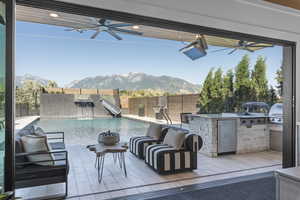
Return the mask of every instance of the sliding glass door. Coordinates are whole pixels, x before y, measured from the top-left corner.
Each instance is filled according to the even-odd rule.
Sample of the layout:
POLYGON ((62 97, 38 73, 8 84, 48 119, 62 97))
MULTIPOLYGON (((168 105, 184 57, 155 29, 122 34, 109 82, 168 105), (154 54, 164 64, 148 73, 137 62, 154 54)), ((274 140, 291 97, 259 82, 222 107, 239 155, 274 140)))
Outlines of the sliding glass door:
POLYGON ((0 184, 1 192, 3 191, 4 185, 4 173, 5 153, 5 128, 4 124, 5 120, 5 74, 6 58, 5 53, 6 55, 6 7, 5 2, 1 1, 0 2, 0 184))

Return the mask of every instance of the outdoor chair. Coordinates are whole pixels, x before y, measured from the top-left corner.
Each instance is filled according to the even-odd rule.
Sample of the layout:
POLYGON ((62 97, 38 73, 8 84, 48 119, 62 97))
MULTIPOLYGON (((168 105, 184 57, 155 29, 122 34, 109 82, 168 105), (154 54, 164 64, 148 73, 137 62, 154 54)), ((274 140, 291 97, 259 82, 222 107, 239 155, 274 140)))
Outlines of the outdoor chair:
POLYGON ((136 156, 141 159, 144 159, 145 155, 146 147, 150 145, 156 144, 160 144, 162 142, 167 131, 167 128, 162 125, 153 123, 150 123, 149 127, 145 136, 141 136, 131 137, 129 143, 129 148, 130 152, 136 156))
POLYGON ((162 144, 156 144, 148 145, 145 151, 145 163, 149 166, 155 171, 160 174, 172 174, 181 172, 190 171, 197 169, 197 153, 201 148, 203 144, 202 138, 198 135, 194 134, 190 134, 188 130, 180 128, 173 127, 169 127, 168 132, 162 144), (179 145, 179 148, 169 145, 165 140, 169 140, 171 139, 173 143, 179 145), (182 134, 182 143, 178 142, 179 138, 178 135, 182 134))
POLYGON ((24 152, 22 144, 21 137, 27 135, 32 135, 34 130, 34 126, 30 126, 23 129, 17 133, 15 141, 16 145, 16 153, 15 157, 16 165, 16 178, 15 185, 16 189, 30 187, 61 183, 65 183, 65 192, 62 196, 66 197, 68 193, 68 174, 69 170, 68 157, 68 153, 65 148, 64 137, 64 132, 44 132, 47 136, 49 144, 51 147, 51 151, 28 152, 24 152), (36 161, 31 161, 27 158, 30 156, 42 156, 45 155, 51 155, 52 159, 43 159, 36 161), (50 162, 54 163, 51 165, 43 165, 43 163, 48 163, 50 162))

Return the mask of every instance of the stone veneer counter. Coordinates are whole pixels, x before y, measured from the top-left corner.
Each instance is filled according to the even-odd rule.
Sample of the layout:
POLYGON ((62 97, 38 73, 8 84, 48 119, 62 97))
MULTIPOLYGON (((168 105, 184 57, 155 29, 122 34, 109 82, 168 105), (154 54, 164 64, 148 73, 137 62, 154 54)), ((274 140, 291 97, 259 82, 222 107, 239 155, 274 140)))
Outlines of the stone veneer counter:
POLYGON ((189 123, 189 128, 192 133, 200 135, 202 137, 204 144, 200 152, 204 154, 212 157, 216 157, 221 153, 227 153, 225 152, 220 152, 221 147, 220 142, 222 137, 224 142, 225 140, 226 145, 231 145, 231 147, 235 149, 230 153, 239 153, 237 154, 245 153, 265 151, 270 149, 270 134, 268 124, 268 117, 262 113, 252 114, 247 115, 232 113, 224 113, 220 114, 203 114, 197 115, 193 114, 189 115, 190 122, 189 123), (224 129, 221 124, 225 122, 226 124, 226 120, 231 123, 231 130, 224 129), (231 140, 231 144, 228 144, 228 139, 231 140), (223 134, 228 134, 227 142, 226 139, 227 135, 221 135, 223 134))

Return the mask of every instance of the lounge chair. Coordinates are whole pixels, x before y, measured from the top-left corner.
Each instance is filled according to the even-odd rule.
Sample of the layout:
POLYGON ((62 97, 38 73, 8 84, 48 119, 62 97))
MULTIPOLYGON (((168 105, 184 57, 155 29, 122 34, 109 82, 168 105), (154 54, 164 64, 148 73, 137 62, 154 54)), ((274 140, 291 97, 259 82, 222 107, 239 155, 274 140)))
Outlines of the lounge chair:
POLYGON ((130 138, 129 144, 129 148, 130 152, 134 154, 136 156, 141 159, 144 159, 145 155, 146 147, 150 145, 157 144, 161 143, 162 142, 167 131, 167 128, 162 126, 163 125, 152 123, 150 123, 149 127, 145 136, 139 136, 130 138))

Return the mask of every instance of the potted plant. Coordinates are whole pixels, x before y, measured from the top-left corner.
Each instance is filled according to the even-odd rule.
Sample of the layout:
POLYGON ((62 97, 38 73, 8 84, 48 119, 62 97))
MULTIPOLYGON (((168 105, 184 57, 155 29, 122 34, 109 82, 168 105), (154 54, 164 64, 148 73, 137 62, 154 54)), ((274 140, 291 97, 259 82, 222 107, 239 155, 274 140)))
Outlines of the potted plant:
POLYGON ((138 116, 142 116, 141 117, 145 116, 145 105, 143 104, 139 104, 138 107, 138 116))

